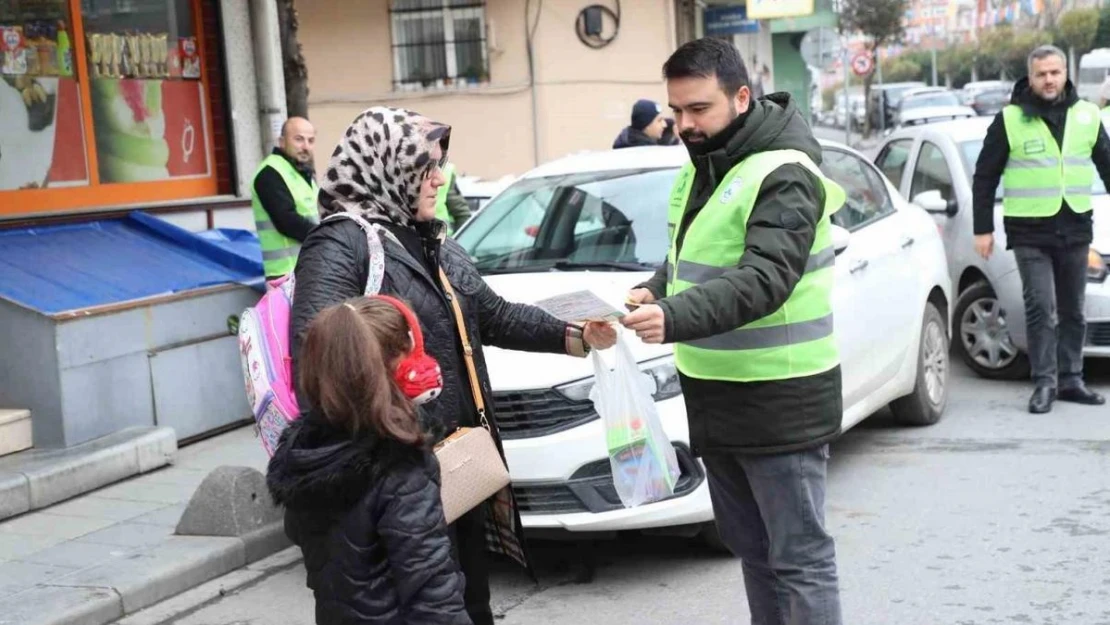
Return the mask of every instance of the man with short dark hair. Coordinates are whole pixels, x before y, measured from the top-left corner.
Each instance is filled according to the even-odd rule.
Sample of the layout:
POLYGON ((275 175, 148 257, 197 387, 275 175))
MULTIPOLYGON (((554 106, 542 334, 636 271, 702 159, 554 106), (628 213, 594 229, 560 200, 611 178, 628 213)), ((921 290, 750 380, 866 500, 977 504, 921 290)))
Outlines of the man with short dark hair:
POLYGON ((673 121, 663 115, 661 106, 656 102, 646 99, 640 99, 633 106, 630 125, 623 129, 613 143, 613 149, 618 149, 631 147, 665 145, 676 145, 678 141, 673 132, 673 121))
POLYGON ((252 208, 262 251, 264 275, 271 280, 285 275, 293 270, 302 243, 318 221, 317 195, 318 189, 314 176, 315 130, 309 120, 299 117, 290 117, 283 125, 277 147, 261 163, 254 177, 252 187, 252 208))
POLYGON ((834 541, 825 529, 824 512, 828 444, 840 434, 842 411, 841 373, 832 316, 833 251, 830 217, 845 202, 844 190, 820 172, 821 149, 789 93, 777 93, 755 101, 751 96, 748 75, 738 51, 731 43, 708 37, 685 44, 668 59, 663 69, 677 130, 693 160, 681 169, 672 190, 668 221, 672 241, 667 263, 647 282, 628 293, 631 311, 621 321, 647 343, 672 343, 686 405, 692 451, 704 459, 717 528, 722 541, 741 559, 752 624, 840 625, 841 619, 834 541))
POLYGON ((1028 56, 1028 76, 1015 83, 1011 103, 998 113, 987 132, 975 169, 973 191, 975 249, 983 258, 990 259, 994 245, 994 212, 996 193, 1000 178, 1003 185, 1003 215, 1008 248, 1013 248, 1023 286, 1029 359, 1035 389, 1027 407, 1032 414, 1048 413, 1056 400, 1102 406, 1106 399, 1087 388, 1083 380, 1083 350, 1086 326, 1084 308, 1088 266, 1093 253, 1092 196, 1096 173, 1110 189, 1110 142, 1100 120, 1098 106, 1080 99, 1067 75, 1065 53, 1053 46, 1040 46, 1028 56))

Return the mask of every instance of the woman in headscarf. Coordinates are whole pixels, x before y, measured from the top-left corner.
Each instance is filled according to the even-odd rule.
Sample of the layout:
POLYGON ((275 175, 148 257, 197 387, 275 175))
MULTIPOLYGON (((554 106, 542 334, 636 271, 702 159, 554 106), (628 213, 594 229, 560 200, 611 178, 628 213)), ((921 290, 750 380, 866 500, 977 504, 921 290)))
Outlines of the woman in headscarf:
MULTIPOLYGON (((446 162, 451 128, 406 110, 374 106, 354 119, 334 151, 319 194, 322 223, 313 230, 301 249, 294 276, 293 336, 294 366, 302 335, 315 314, 328 306, 362 294, 367 285, 378 292, 398 297, 410 304, 422 325, 427 352, 441 364, 445 387, 440 397, 422 407, 434 441, 461 426, 477 426, 477 411, 464 360, 462 339, 438 270, 442 268, 462 308, 491 428, 500 449, 495 408, 482 348, 485 344, 507 349, 585 356, 591 348, 604 349, 616 342, 615 329, 602 323, 566 324, 537 307, 505 301, 486 284, 465 250, 445 235, 445 224, 435 219, 436 189, 446 182, 440 167, 446 162), (345 211, 381 229, 370 235, 353 219, 328 217, 345 211)), ((525 551, 520 520, 512 490, 508 488, 456 521, 449 529, 459 562, 466 578, 465 599, 467 612, 476 625, 492 625, 487 550, 509 556, 531 571, 525 551)))

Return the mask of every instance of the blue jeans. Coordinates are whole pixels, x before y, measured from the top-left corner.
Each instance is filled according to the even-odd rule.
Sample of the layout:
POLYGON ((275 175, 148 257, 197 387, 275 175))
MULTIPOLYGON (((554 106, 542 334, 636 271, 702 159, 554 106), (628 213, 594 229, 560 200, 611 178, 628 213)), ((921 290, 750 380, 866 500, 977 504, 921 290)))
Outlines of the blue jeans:
POLYGON ((734 554, 741 559, 752 625, 842 625, 834 540, 824 529, 824 506, 828 450, 826 446, 795 453, 769 455, 717 455, 704 457, 716 522, 721 538, 734 554))

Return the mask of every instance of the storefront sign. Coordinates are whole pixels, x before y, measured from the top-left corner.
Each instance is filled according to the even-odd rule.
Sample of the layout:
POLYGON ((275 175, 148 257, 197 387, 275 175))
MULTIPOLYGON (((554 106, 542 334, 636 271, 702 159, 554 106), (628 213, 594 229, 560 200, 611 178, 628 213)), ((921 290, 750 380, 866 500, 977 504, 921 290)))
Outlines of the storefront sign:
POLYGON ((814 11, 814 0, 747 0, 747 14, 750 19, 772 19, 788 17, 795 17, 811 15, 814 11))
POLYGON ((759 32, 759 21, 748 19, 746 6, 740 6, 713 6, 705 8, 703 12, 704 29, 706 36, 717 35, 750 34, 759 32))

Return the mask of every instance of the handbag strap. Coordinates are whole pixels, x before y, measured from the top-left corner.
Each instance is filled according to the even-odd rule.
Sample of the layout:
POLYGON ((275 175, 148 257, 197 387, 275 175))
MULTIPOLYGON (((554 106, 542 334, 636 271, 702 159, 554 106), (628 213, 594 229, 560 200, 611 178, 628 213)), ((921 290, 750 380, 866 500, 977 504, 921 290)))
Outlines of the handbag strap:
POLYGON ((462 311, 456 295, 442 267, 439 267, 439 277, 454 313, 456 325, 462 341, 465 361, 469 379, 481 426, 489 432, 490 428, 488 421, 482 391, 473 357, 473 350, 466 327, 462 311))

